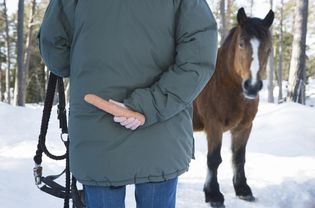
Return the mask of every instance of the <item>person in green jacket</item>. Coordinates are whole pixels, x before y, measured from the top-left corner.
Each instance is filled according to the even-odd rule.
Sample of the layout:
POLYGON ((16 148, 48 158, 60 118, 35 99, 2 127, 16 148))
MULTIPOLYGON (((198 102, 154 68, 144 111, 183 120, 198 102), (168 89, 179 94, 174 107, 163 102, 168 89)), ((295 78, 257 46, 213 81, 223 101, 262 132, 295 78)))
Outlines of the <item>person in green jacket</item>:
POLYGON ((188 170, 190 161, 194 156, 194 142, 192 126, 192 103, 211 77, 215 69, 217 50, 217 24, 205 0, 88 0, 51 0, 44 17, 39 34, 39 47, 42 58, 52 73, 62 77, 70 77, 69 133, 70 143, 70 169, 74 176, 84 185, 87 208, 124 207, 126 185, 135 184, 137 208, 175 208, 177 177, 188 170), (143 114, 146 122, 142 126, 136 118, 115 117, 84 101, 85 94, 94 94, 115 104, 143 114))

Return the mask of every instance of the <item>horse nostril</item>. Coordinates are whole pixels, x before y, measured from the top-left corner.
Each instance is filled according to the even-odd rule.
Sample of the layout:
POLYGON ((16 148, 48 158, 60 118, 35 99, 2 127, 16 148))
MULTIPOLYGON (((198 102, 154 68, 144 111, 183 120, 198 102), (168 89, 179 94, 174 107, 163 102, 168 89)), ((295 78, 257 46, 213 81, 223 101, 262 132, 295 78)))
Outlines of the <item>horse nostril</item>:
POLYGON ((250 79, 247 79, 244 83, 244 88, 247 90, 249 90, 251 83, 250 84, 250 79))

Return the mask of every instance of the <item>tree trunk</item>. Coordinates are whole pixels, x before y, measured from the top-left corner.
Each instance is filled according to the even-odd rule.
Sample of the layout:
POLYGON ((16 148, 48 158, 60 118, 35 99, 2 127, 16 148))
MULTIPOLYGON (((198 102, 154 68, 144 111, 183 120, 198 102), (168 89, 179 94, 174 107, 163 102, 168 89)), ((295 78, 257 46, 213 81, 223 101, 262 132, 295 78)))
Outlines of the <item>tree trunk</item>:
POLYGON ((227 0, 227 3, 226 0, 220 0, 220 7, 219 12, 220 10, 220 15, 221 27, 219 33, 220 31, 221 42, 220 40, 220 44, 221 46, 227 36, 230 28, 231 16, 232 11, 232 6, 233 0, 227 0))
POLYGON ((25 62, 24 66, 25 76, 26 80, 28 80, 28 76, 30 60, 30 56, 32 51, 32 40, 33 34, 34 22, 34 18, 36 6, 36 0, 32 0, 31 10, 30 14, 29 25, 29 29, 26 43, 25 58, 25 62))
POLYGON ((292 53, 290 65, 289 81, 288 92, 288 100, 291 101, 300 103, 305 105, 305 92, 306 72, 306 68, 305 64, 306 60, 306 37, 307 29, 308 7, 308 0, 296 0, 295 21, 293 33, 294 35, 292 49, 292 53))
MULTIPOLYGON (((268 101, 269 103, 273 103, 274 101, 273 88, 274 70, 274 52, 273 43, 271 46, 271 50, 269 58, 269 67, 267 67, 267 81, 268 97, 268 101)), ((271 10, 273 7, 273 0, 270 0, 270 4, 271 10)), ((273 33, 272 28, 271 26, 271 38, 273 37, 273 33)))
POLYGON ((220 44, 221 46, 226 36, 227 32, 226 24, 225 11, 225 0, 220 0, 220 16, 221 24, 220 33, 221 39, 220 44))
POLYGON ((8 19, 7 10, 6 0, 3 0, 4 12, 5 30, 5 44, 7 55, 6 59, 7 61, 7 65, 5 75, 5 84, 6 82, 5 89, 5 101, 9 104, 11 103, 11 99, 10 84, 11 77, 10 73, 11 59, 10 40, 9 31, 9 23, 8 19))
POLYGON ((3 99, 2 98, 2 63, 0 59, 0 101, 1 103, 3 99))
POLYGON ((14 104, 18 106, 24 106, 25 104, 25 80, 24 61, 23 62, 24 56, 23 54, 24 50, 23 51, 24 47, 23 35, 24 27, 23 29, 24 23, 24 0, 19 0, 18 7, 18 18, 17 39, 17 68, 15 86, 14 100, 14 104))
POLYGON ((226 30, 227 28, 226 36, 227 36, 229 31, 231 28, 232 11, 233 0, 227 0, 227 8, 225 16, 226 22, 226 30))
POLYGON ((278 104, 283 98, 282 90, 283 72, 283 17, 284 19, 283 13, 283 9, 284 5, 283 0, 281 0, 280 17, 280 23, 279 40, 279 45, 278 52, 279 56, 278 69, 278 84, 279 88, 278 99, 278 104))
POLYGON ((250 16, 253 16, 253 12, 254 0, 251 0, 250 3, 250 16))

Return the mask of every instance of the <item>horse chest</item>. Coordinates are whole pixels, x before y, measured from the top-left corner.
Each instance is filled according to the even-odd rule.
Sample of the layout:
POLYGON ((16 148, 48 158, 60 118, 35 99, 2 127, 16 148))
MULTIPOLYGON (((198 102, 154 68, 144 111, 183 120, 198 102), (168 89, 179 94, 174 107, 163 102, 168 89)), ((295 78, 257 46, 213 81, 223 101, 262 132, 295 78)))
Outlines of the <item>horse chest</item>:
POLYGON ((244 97, 241 90, 241 87, 234 85, 227 81, 223 82, 218 73, 215 73, 213 77, 204 89, 200 94, 195 101, 194 108, 195 108, 194 123, 195 126, 208 126, 212 128, 219 128, 225 131, 230 130, 240 125, 249 126, 254 118, 257 111, 258 100, 249 101, 245 101, 244 97))
POLYGON ((227 113, 226 116, 225 115, 223 126, 224 124, 224 131, 226 131, 236 126, 237 126, 237 124, 241 121, 243 116, 241 115, 244 114, 240 111, 234 110, 235 111, 231 111, 228 115, 227 113))
POLYGON ((255 113, 255 106, 254 104, 250 105, 241 105, 237 103, 237 104, 232 105, 228 108, 225 109, 225 113, 223 114, 224 118, 222 118, 224 122, 223 123, 224 126, 223 127, 224 131, 227 131, 236 127, 240 125, 249 125, 252 121, 254 119, 255 113))
POLYGON ((213 110, 212 114, 216 114, 217 121, 221 124, 224 131, 227 131, 236 127, 239 125, 250 125, 253 120, 256 114, 258 105, 258 100, 252 101, 249 102, 244 100, 243 96, 233 96, 229 95, 229 93, 226 94, 222 93, 220 97, 221 98, 218 98, 216 102, 213 102, 213 110))

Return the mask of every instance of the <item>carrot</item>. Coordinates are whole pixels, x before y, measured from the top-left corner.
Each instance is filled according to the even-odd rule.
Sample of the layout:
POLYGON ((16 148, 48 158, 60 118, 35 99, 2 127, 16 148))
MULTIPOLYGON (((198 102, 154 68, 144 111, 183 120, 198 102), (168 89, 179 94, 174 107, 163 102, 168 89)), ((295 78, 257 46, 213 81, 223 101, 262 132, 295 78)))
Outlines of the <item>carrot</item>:
POLYGON ((123 117, 127 117, 128 118, 133 117, 137 119, 141 122, 141 124, 142 126, 145 122, 145 117, 143 114, 127 109, 115 104, 103 99, 103 98, 100 97, 92 94, 86 94, 84 98, 85 101, 97 107, 102 110, 115 116, 123 117))

